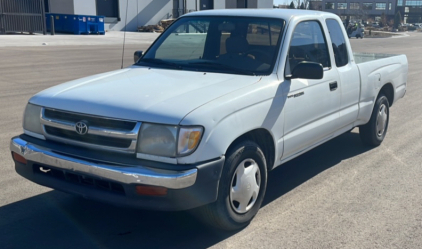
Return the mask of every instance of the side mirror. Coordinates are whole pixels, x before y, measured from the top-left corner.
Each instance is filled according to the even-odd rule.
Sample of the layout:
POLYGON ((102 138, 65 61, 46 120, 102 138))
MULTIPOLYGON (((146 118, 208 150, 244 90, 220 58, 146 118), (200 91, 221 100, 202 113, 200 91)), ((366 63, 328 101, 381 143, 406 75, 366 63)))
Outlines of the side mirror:
POLYGON ((138 60, 142 57, 143 53, 143 51, 135 51, 134 56, 134 61, 136 64, 138 60))
POLYGON ((312 62, 306 61, 302 61, 294 68, 291 74, 292 75, 286 75, 285 78, 288 79, 302 78, 305 79, 322 79, 323 77, 323 66, 319 63, 312 62))

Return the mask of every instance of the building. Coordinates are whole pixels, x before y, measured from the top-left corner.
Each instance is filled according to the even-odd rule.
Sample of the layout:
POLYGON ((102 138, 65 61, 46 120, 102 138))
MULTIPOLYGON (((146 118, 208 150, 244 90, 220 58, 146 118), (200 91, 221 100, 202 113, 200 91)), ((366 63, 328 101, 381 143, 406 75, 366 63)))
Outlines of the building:
POLYGON ((339 15, 342 19, 357 20, 363 20, 365 21, 369 19, 375 20, 381 17, 383 14, 386 15, 387 19, 392 19, 396 12, 396 4, 397 0, 336 0, 324 0, 320 1, 310 1, 310 9, 320 10, 330 12, 339 15))
POLYGON ((273 8, 273 0, 45 0, 45 8, 47 13, 73 14, 82 15, 101 15, 105 16, 105 30, 124 30, 126 26, 126 30, 131 31, 135 31, 138 27, 148 25, 154 25, 164 19, 169 19, 176 18, 188 12, 211 9, 240 8, 273 8), (125 24, 126 8, 127 10, 127 25, 125 24))
POLYGON ((422 0, 398 0, 397 3, 397 10, 400 11, 404 20, 404 23, 422 23, 422 0))
POLYGON ((309 9, 325 11, 339 15, 342 19, 357 20, 363 20, 365 21, 369 19, 378 20, 383 14, 386 15, 387 20, 392 20, 397 12, 400 12, 403 19, 404 23, 422 23, 422 0, 319 0, 312 0, 309 5, 309 9))

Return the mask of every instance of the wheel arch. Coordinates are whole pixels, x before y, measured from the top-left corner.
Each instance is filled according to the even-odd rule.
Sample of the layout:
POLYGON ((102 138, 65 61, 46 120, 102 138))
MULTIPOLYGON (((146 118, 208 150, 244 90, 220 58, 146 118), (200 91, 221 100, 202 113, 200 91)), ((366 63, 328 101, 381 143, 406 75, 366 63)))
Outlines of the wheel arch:
POLYGON ((394 100, 394 88, 392 84, 390 83, 386 83, 380 90, 377 97, 377 100, 379 96, 382 92, 387 98, 389 103, 390 108, 393 104, 394 100))
POLYGON ((258 144, 264 154, 267 166, 267 170, 269 171, 274 168, 275 158, 275 142, 271 133, 267 130, 263 128, 259 128, 247 132, 236 138, 229 146, 226 151, 226 155, 234 147, 239 143, 246 140, 252 141, 258 144))

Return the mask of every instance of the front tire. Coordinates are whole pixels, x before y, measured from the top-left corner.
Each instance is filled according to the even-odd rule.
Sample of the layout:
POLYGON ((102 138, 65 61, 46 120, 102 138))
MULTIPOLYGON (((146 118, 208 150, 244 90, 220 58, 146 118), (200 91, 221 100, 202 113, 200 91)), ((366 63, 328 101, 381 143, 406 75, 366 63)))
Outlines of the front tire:
POLYGON ((371 146, 379 146, 384 139, 387 132, 389 120, 389 103, 387 97, 381 93, 378 97, 375 104, 371 117, 368 123, 364 125, 359 127, 360 138, 364 144, 371 146))
POLYGON ((236 230, 247 226, 257 213, 262 203, 265 194, 267 182, 267 168, 264 154, 258 145, 251 141, 243 141, 235 146, 227 153, 227 157, 219 183, 218 196, 216 201, 195 210, 196 215, 205 223, 219 229, 226 230, 236 230))

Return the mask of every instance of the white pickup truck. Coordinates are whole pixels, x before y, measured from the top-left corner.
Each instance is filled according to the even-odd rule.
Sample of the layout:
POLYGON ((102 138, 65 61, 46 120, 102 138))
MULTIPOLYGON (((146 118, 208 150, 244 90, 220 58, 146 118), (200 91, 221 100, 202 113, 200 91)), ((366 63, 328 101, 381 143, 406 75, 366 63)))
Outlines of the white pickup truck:
POLYGON ((218 228, 229 230, 246 226, 258 212, 266 191, 267 173, 276 167, 337 136, 357 127, 364 143, 373 146, 379 145, 385 137, 389 121, 389 108, 405 95, 408 65, 406 55, 353 54, 342 21, 335 15, 321 11, 278 10, 224 10, 190 13, 176 20, 150 47, 145 53, 135 52, 135 65, 124 69, 76 80, 47 89, 32 97, 26 107, 23 122, 24 134, 12 138, 10 145, 17 173, 33 182, 59 190, 106 202, 158 210, 181 210, 194 209, 199 218, 218 228))

